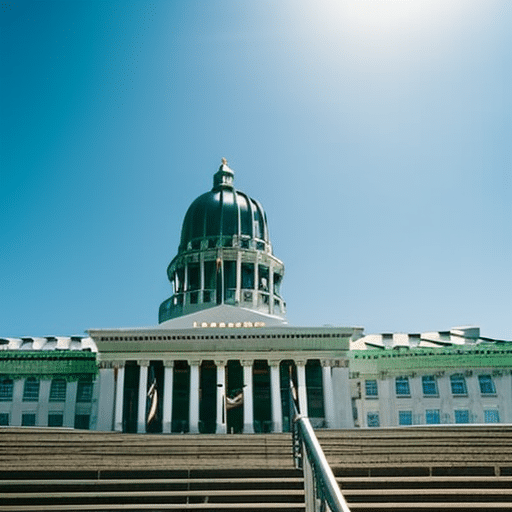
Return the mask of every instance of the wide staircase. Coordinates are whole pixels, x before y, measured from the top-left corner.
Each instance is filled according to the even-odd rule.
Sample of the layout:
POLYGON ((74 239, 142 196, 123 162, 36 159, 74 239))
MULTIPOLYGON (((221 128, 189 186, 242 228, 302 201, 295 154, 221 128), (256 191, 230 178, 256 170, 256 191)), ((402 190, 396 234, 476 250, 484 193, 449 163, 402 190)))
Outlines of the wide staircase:
POLYGON ((459 511, 512 510, 512 427, 504 425, 413 427, 388 429, 320 430, 315 432, 348 505, 352 511, 367 511, 376 512, 393 510, 402 512, 411 511, 459 511))
POLYGON ((246 510, 254 512, 271 510, 304 511, 304 494, 302 473, 294 468, 289 434, 255 435, 139 435, 78 431, 59 429, 10 429, 0 429, 0 511, 75 511, 212 510, 219 511, 246 510))
MULTIPOLYGON (((0 511, 69 511, 218 510, 247 510, 251 511, 278 510, 305 511, 304 481, 302 473, 293 467, 291 434, 246 435, 139 435, 77 431, 60 429, 0 428, 0 511)), ((461 511, 512 510, 512 426, 481 426, 460 426, 414 427, 387 429, 318 430, 316 435, 351 511, 461 511)))

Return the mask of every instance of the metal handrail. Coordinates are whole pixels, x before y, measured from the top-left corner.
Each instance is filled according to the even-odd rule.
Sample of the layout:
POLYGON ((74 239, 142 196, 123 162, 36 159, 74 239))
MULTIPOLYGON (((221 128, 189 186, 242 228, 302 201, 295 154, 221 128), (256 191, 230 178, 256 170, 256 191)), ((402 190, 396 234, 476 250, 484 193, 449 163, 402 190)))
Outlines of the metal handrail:
POLYGON ((348 505, 341 492, 336 480, 308 418, 299 413, 298 401, 292 381, 290 381, 290 416, 292 420, 293 448, 296 466, 304 471, 306 507, 306 512, 315 512, 319 510, 324 511, 327 505, 332 512, 350 512, 348 505))

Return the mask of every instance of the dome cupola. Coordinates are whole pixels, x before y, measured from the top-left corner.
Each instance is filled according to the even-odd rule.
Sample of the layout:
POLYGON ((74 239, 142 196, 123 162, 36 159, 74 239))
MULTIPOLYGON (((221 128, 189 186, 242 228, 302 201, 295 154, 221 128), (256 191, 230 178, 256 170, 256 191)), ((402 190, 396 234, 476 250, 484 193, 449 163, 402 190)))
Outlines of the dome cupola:
POLYGON ((178 254, 171 262, 168 268, 168 277, 173 287, 173 295, 160 305, 159 322, 209 309, 221 305, 237 306, 238 311, 231 311, 235 317, 242 317, 244 309, 284 319, 285 304, 280 295, 280 286, 284 272, 284 264, 272 254, 265 211, 259 202, 234 188, 234 173, 224 158, 213 178, 213 188, 193 201, 184 217, 178 254))

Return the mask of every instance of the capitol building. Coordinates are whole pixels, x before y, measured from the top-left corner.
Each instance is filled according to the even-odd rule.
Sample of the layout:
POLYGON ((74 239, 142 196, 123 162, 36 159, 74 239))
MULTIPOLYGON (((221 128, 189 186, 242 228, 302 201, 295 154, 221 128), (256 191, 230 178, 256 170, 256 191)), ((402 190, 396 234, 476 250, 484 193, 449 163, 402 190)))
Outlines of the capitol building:
POLYGON ((85 336, 0 338, 0 426, 40 426, 143 433, 254 433, 281 432, 290 430, 289 380, 294 382, 302 415, 307 415, 315 428, 362 428, 446 424, 512 423, 512 342, 482 337, 478 327, 455 327, 445 332, 365 334, 363 327, 294 327, 286 321, 286 303, 281 291, 285 265, 273 252, 266 215, 261 203, 234 187, 234 173, 225 160, 213 177, 213 188, 193 201, 185 214, 178 251, 166 269, 173 293, 160 305, 158 326, 89 330, 85 336))

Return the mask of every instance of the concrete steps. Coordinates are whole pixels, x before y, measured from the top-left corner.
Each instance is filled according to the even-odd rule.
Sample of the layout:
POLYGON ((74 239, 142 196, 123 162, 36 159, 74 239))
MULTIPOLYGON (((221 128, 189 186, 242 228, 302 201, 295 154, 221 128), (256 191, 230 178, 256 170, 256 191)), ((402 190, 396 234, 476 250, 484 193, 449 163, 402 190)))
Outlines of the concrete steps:
POLYGON ((77 467, 77 460, 80 460, 80 469, 93 471, 117 469, 163 470, 171 468, 176 469, 213 469, 217 468, 286 469, 293 468, 290 434, 217 435, 192 434, 178 435, 149 435, 125 434, 109 432, 76 431, 71 429, 0 428, 0 470, 29 470, 35 467, 41 470, 72 470, 77 467))
POLYGON ((399 477, 380 477, 342 477, 337 479, 343 494, 353 511, 369 511, 376 512, 389 510, 408 511, 432 510, 446 511, 463 509, 468 511, 497 510, 512 510, 512 477, 399 477))
POLYGON ((387 429, 317 430, 316 434, 332 469, 343 468, 348 471, 359 470, 360 476, 382 476, 390 472, 422 474, 429 476, 454 476, 459 472, 481 476, 498 475, 512 475, 512 425, 467 425, 461 426, 414 427, 387 429))
POLYGON ((403 512, 425 511, 453 511, 512 510, 512 427, 498 426, 442 427, 424 428, 370 429, 352 431, 316 431, 318 438, 340 486, 341 491, 352 511, 382 512, 392 510, 403 512))
POLYGON ((253 511, 272 510, 304 511, 303 479, 299 473, 293 470, 239 470, 232 472, 214 471, 207 472, 190 472, 187 478, 180 471, 173 477, 167 472, 167 479, 154 473, 146 475, 142 471, 137 478, 131 478, 131 474, 116 473, 116 478, 90 478, 91 474, 74 474, 74 478, 68 478, 61 472, 57 475, 50 472, 45 479, 33 479, 30 474, 24 473, 22 478, 0 480, 0 511, 10 511, 15 512, 28 511, 143 510, 223 510, 244 509, 253 511))
POLYGON ((0 511, 20 512, 25 511, 72 511, 213 510, 220 511, 235 510, 266 511, 271 510, 304 511, 304 491, 302 473, 293 468, 290 435, 134 435, 51 429, 0 429, 0 511))
MULTIPOLYGON (((258 511, 273 510, 305 511, 302 473, 293 469, 290 434, 245 435, 135 435, 53 429, 0 429, 0 512, 74 511, 213 510, 219 511, 238 510, 258 511)), ((512 510, 512 426, 501 425, 483 426, 447 426, 388 429, 318 430, 316 434, 352 511, 373 512, 455 511, 512 510)))

